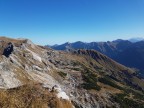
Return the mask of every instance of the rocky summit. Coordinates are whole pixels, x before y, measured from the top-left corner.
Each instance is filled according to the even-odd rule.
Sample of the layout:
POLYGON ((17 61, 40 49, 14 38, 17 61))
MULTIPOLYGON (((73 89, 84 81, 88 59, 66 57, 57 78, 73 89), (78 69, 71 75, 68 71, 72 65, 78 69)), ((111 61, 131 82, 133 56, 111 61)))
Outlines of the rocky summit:
POLYGON ((137 71, 126 67, 118 63, 106 56, 100 53, 95 50, 76 50, 68 52, 61 51, 57 51, 50 48, 46 48, 42 46, 36 45, 27 39, 12 39, 4 37, 0 37, 0 107, 5 108, 144 108, 144 79, 138 77, 137 71))

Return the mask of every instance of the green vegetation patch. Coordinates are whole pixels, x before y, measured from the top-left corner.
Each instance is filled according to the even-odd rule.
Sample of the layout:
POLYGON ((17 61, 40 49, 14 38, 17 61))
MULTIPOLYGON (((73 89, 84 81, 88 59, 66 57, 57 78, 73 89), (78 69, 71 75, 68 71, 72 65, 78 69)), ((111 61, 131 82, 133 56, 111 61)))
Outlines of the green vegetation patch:
POLYGON ((61 71, 58 72, 58 73, 61 77, 65 78, 67 75, 68 74, 61 71))
POLYGON ((76 61, 75 61, 71 63, 74 65, 72 66, 76 66, 80 65, 80 63, 76 61))
POLYGON ((124 92, 127 94, 131 93, 135 96, 132 98, 140 100, 144 100, 144 93, 140 91, 132 90, 134 89, 124 89, 124 92))
POLYGON ((114 101, 115 101, 120 104, 120 107, 123 108, 144 108, 144 103, 142 103, 135 101, 132 99, 130 99, 126 98, 126 94, 117 94, 117 95, 113 97, 114 101))
POLYGON ((81 69, 79 68, 71 68, 76 71, 81 71, 81 69))
POLYGON ((87 69, 86 68, 85 72, 82 77, 83 77, 84 83, 82 85, 84 89, 91 90, 91 89, 98 90, 98 91, 102 89, 101 88, 98 84, 97 86, 97 75, 93 73, 87 69))
POLYGON ((123 88, 116 84, 107 76, 100 78, 97 80, 102 83, 113 87, 118 89, 123 90, 123 88))

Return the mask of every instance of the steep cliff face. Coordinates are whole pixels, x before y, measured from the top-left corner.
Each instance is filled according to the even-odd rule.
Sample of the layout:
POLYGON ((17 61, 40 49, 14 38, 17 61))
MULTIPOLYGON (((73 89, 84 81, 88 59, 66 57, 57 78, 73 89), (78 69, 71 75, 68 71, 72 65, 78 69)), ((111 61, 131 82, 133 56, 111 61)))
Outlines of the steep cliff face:
MULTIPOLYGON (((139 97, 134 98, 130 96, 143 96, 142 90, 144 89, 144 80, 137 77, 135 71, 132 70, 119 64, 107 57, 98 52, 91 50, 80 50, 70 53, 60 51, 56 51, 49 48, 45 48, 41 46, 34 45, 30 40, 24 39, 12 39, 1 37, 0 40, 1 55, 0 56, 0 87, 3 91, 3 89, 7 89, 9 94, 9 90, 14 90, 18 87, 25 89, 25 87, 30 88, 25 85, 34 84, 32 85, 39 84, 40 90, 39 92, 44 89, 51 95, 55 95, 54 99, 56 103, 61 102, 61 105, 64 105, 63 100, 66 100, 67 108, 75 107, 78 108, 95 108, 112 107, 116 107, 118 108, 124 105, 136 105, 138 100, 140 105, 142 102, 139 97), (12 49, 8 56, 4 53, 9 46, 13 46, 13 51, 12 49), (131 102, 122 104, 119 98, 126 99, 126 102, 131 102), (59 102, 57 98, 61 100, 59 102)), ((48 104, 47 104, 50 108, 54 108, 48 104)), ((33 85, 32 88, 36 88, 33 85)), ((45 103, 50 103, 49 101, 45 103)))

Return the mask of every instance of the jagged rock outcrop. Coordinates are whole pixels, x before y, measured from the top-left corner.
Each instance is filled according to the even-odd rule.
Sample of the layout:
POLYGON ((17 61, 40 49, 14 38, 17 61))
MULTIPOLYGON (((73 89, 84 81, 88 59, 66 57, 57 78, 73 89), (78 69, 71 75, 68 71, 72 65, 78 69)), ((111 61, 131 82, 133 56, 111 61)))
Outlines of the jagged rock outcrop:
POLYGON ((13 45, 10 41, 5 49, 4 48, 3 54, 4 56, 9 57, 10 55, 13 51, 13 45))

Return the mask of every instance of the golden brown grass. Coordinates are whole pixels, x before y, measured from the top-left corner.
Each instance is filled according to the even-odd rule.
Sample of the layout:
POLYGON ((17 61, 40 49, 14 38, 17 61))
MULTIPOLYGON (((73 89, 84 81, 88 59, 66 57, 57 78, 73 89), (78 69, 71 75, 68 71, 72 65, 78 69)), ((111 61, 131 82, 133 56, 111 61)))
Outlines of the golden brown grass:
POLYGON ((17 88, 6 90, 0 90, 0 108, 72 108, 72 104, 68 101, 60 99, 58 99, 55 94, 56 93, 50 92, 46 89, 42 88, 40 84, 28 84, 30 85, 25 85, 17 88))

